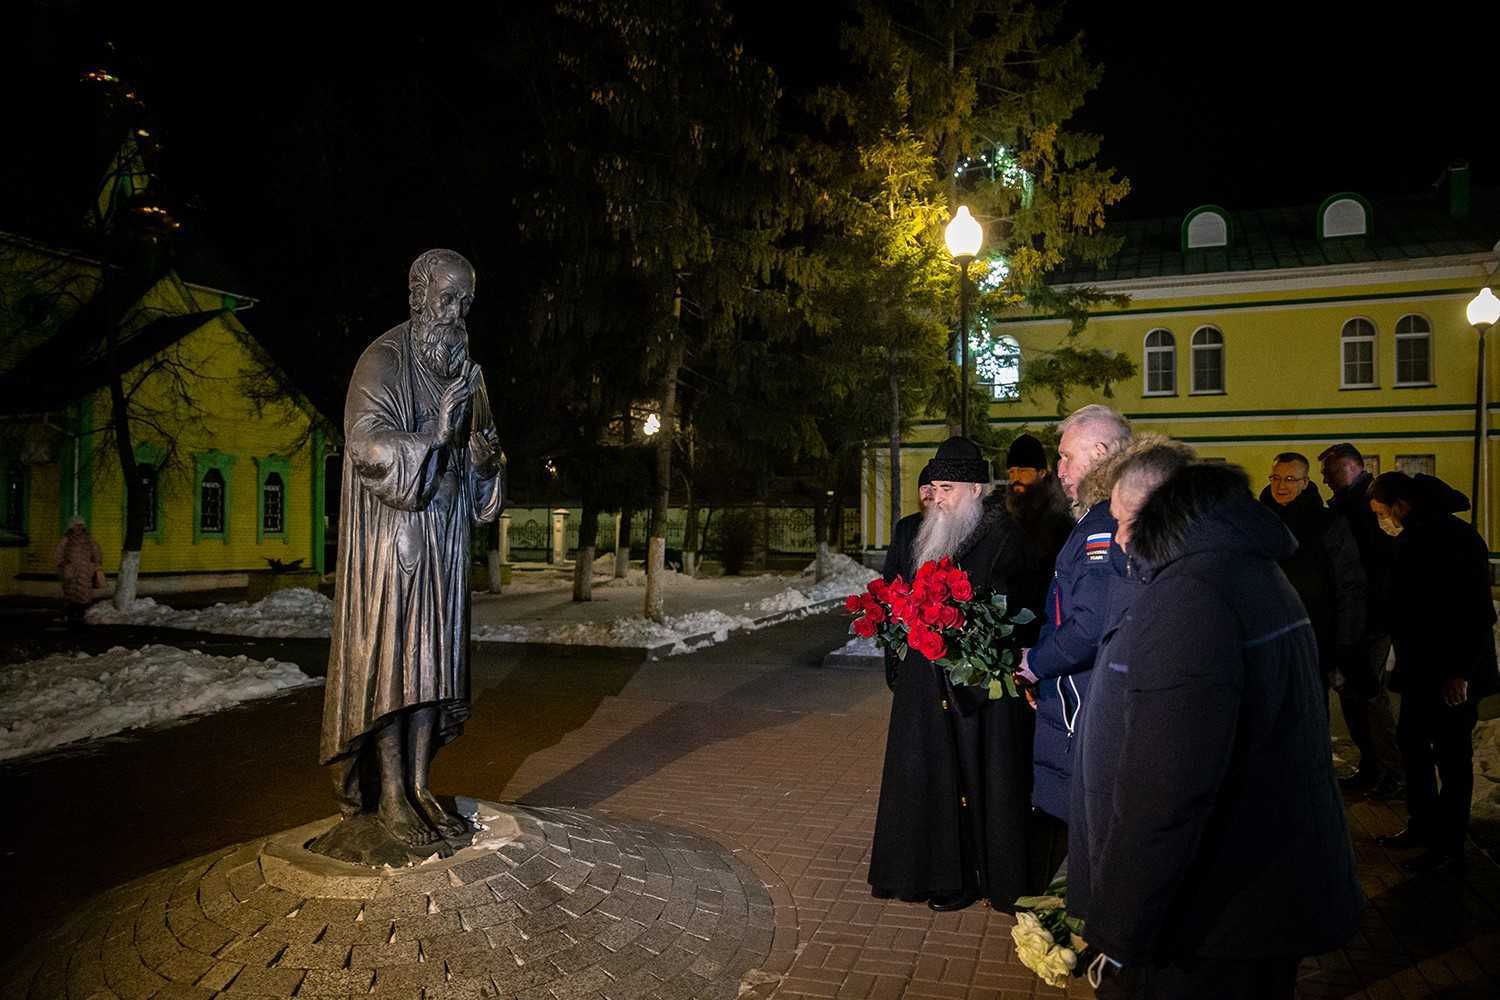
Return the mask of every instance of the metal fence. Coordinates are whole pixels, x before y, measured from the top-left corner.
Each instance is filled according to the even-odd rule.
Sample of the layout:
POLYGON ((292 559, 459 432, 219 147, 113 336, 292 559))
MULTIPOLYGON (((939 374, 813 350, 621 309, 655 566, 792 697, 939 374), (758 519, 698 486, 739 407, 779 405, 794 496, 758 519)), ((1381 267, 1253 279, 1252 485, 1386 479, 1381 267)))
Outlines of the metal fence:
MULTIPOLYGON (((771 507, 744 506, 698 510, 700 550, 707 555, 718 555, 722 543, 721 532, 727 516, 733 515, 764 518, 765 548, 770 555, 812 555, 816 550, 813 509, 809 507, 771 507)), ((543 561, 552 549, 553 512, 546 508, 511 508, 510 515, 509 543, 513 561, 543 561)), ((859 517, 856 509, 845 509, 843 513, 841 549, 846 552, 858 552, 861 546, 859 517)), ((686 528, 686 509, 673 508, 668 511, 666 538, 667 548, 682 549, 686 528)), ((596 552, 614 552, 616 513, 605 513, 600 515, 596 552)), ((572 558, 577 549, 581 516, 580 508, 569 508, 565 524, 565 549, 567 558, 572 558)), ((632 519, 632 547, 638 552, 643 549, 649 522, 649 512, 636 512, 632 519)))

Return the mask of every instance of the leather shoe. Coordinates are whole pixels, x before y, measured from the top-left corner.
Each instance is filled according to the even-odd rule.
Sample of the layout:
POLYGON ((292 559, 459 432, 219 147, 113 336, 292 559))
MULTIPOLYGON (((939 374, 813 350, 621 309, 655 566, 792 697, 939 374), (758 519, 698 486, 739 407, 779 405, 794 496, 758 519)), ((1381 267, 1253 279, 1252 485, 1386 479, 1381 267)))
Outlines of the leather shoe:
POLYGON ((1345 791, 1362 791, 1378 784, 1383 775, 1368 768, 1361 767, 1349 775, 1338 779, 1338 786, 1345 791))
POLYGON ((1392 801, 1404 798, 1405 786, 1404 780, 1398 775, 1391 773, 1387 773, 1368 792, 1366 798, 1375 801, 1392 801))
POLYGON ((1400 864, 1401 869, 1409 874, 1458 873, 1465 869, 1465 860, 1463 855, 1430 850, 1423 854, 1400 864))
POLYGON ((1409 826, 1395 834, 1376 836, 1375 843, 1382 848, 1396 850, 1407 850, 1425 846, 1425 840, 1413 832, 1409 826))
POLYGON ((938 912, 950 912, 962 910, 972 905, 976 900, 975 896, 961 894, 952 896, 936 896, 928 901, 929 908, 938 912))

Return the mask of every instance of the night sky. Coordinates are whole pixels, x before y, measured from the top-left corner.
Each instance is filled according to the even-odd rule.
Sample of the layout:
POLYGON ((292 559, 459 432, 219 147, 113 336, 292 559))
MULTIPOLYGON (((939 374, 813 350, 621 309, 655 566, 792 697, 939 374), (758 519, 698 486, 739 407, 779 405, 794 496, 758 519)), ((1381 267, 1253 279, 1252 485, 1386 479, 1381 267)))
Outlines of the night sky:
MULTIPOLYGON (((26 0, 7 6, 0 43, 9 156, 0 159, 0 229, 64 242, 100 173, 90 105, 79 72, 100 57, 140 82, 164 145, 164 190, 184 220, 187 277, 263 298, 256 330, 291 367, 349 365, 349 345, 307 337, 329 326, 327 302, 335 303, 355 342, 403 315, 405 263, 427 246, 450 245, 470 251, 487 283, 476 307, 476 323, 515 324, 503 311, 506 290, 528 288, 525 257, 516 256, 511 206, 519 141, 534 120, 525 76, 506 53, 512 26, 504 3, 405 9, 403 16, 321 23, 310 12, 316 5, 244 7, 228 22, 206 21, 205 8, 26 0)), ((1369 5, 1289 4, 1177 7, 1079 2, 1068 13, 1107 75, 1077 123, 1106 136, 1102 160, 1130 177, 1135 191, 1112 217, 1175 216, 1208 201, 1236 209, 1317 202, 1336 190, 1353 189, 1376 199, 1427 194, 1450 161, 1470 159, 1476 187, 1497 186, 1496 83, 1500 69, 1481 25, 1438 14, 1445 6, 1385 16, 1369 5)), ((830 0, 731 0, 751 52, 778 67, 791 97, 838 76, 840 3, 830 0)))

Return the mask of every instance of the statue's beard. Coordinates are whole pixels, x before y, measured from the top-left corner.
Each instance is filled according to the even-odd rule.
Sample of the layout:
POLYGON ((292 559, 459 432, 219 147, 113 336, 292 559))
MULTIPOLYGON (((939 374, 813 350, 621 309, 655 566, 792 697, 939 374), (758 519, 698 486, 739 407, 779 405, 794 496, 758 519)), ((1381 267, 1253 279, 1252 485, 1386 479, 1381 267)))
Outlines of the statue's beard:
POLYGON ((944 510, 933 507, 924 512, 914 547, 917 566, 955 554, 959 547, 973 532, 978 526, 983 513, 981 496, 973 495, 962 501, 956 509, 944 510))
POLYGON ((412 343, 423 366, 432 374, 439 377, 450 378, 459 374, 468 358, 466 323, 461 319, 446 323, 439 323, 425 311, 413 314, 410 324, 412 343))

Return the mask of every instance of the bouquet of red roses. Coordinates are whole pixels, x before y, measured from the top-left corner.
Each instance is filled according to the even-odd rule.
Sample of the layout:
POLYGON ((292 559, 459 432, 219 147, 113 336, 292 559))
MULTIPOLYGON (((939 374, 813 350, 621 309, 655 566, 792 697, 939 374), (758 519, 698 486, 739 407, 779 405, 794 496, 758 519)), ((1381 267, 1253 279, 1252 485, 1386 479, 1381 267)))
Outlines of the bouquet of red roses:
POLYGON ((872 638, 903 661, 911 648, 947 670, 953 684, 985 687, 990 699, 1018 695, 1014 672, 1020 660, 1020 647, 1014 636, 1016 628, 1035 620, 1031 610, 1023 608, 1011 614, 1004 594, 977 595, 966 572, 946 558, 922 564, 910 585, 899 576, 889 582, 880 578, 870 581, 866 592, 846 597, 846 610, 855 617, 853 633, 872 638))

